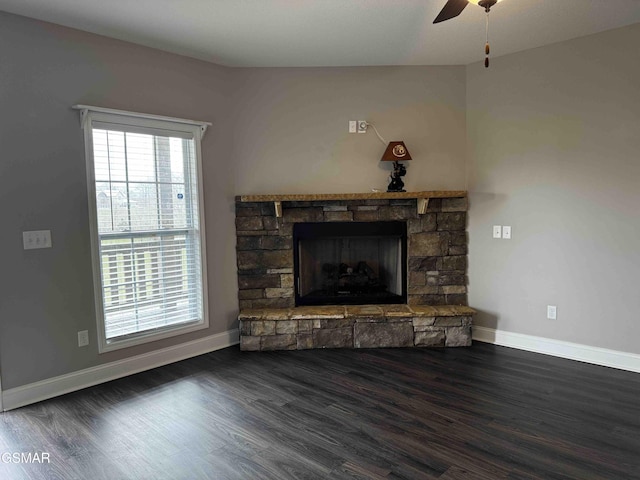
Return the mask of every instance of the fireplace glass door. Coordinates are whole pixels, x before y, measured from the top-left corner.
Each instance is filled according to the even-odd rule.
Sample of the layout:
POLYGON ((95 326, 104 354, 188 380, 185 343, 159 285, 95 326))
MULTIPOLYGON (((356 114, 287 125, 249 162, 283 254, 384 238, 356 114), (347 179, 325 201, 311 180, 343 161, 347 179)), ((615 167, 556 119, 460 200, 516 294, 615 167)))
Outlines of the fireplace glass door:
POLYGON ((294 225, 294 273, 296 300, 296 305, 387 304, 406 303, 406 222, 326 222, 324 223, 302 223, 294 225))

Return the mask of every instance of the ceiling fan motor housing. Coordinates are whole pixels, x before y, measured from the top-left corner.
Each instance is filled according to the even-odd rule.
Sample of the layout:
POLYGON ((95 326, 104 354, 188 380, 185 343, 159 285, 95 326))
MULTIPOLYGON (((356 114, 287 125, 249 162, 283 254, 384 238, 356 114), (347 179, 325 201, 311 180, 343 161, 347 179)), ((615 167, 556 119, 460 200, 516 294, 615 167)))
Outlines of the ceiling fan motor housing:
POLYGON ((479 6, 485 8, 485 12, 489 12, 490 8, 495 5, 498 1, 499 0, 479 0, 477 3, 479 6))

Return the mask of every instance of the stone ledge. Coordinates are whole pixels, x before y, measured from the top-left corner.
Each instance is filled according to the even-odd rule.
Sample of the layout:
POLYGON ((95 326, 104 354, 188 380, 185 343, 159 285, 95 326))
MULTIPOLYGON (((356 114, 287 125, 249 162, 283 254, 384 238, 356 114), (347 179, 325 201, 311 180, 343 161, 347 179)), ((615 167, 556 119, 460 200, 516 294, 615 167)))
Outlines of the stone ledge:
POLYGON ((337 319, 359 317, 370 317, 403 318, 426 317, 472 316, 477 312, 468 306, 454 305, 440 305, 436 306, 422 305, 358 305, 354 306, 309 306, 290 308, 279 308, 245 309, 240 311, 238 320, 292 320, 315 319, 337 319))
POLYGON ((240 348, 244 351, 287 350, 322 348, 377 348, 400 347, 445 347, 470 346, 472 317, 476 313, 471 307, 452 305, 429 306, 391 305, 361 305, 357 306, 332 306, 285 308, 280 309, 272 308, 242 310, 238 317, 240 321, 240 348))

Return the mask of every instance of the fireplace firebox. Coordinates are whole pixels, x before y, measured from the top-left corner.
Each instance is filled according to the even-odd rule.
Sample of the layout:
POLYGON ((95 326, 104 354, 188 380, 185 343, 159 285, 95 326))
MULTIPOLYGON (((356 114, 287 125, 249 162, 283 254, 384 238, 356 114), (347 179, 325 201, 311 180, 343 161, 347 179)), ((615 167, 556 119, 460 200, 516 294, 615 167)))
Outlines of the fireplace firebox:
POLYGON ((397 221, 381 221, 377 222, 348 222, 296 223, 293 227, 294 283, 296 306, 309 305, 403 304, 407 302, 407 223, 397 221))

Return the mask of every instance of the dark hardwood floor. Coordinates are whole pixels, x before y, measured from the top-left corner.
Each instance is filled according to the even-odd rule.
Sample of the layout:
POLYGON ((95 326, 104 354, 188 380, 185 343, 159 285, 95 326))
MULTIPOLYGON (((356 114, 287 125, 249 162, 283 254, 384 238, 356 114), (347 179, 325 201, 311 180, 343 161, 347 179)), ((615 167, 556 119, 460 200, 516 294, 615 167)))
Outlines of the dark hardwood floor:
POLYGON ((0 462, 0 479, 343 479, 362 478, 385 479, 640 479, 640 375, 476 342, 472 348, 438 349, 322 350, 283 352, 242 353, 233 347, 112 382, 0 415, 0 452, 48 452, 50 464, 17 464, 0 462))

